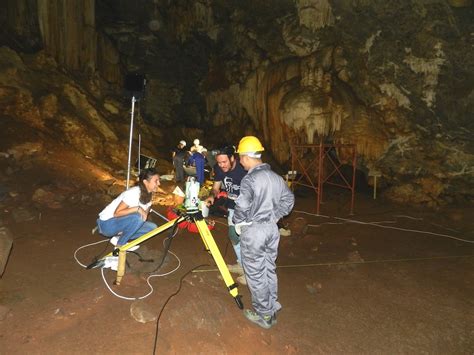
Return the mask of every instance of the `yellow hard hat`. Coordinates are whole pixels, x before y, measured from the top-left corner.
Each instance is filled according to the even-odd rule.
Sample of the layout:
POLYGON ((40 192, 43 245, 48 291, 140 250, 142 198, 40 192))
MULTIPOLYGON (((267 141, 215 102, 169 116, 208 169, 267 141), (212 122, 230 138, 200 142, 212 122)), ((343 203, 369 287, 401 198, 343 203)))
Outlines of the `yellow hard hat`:
POLYGON ((260 152, 265 150, 260 141, 257 137, 253 136, 245 136, 240 140, 237 151, 238 154, 242 154, 260 152))

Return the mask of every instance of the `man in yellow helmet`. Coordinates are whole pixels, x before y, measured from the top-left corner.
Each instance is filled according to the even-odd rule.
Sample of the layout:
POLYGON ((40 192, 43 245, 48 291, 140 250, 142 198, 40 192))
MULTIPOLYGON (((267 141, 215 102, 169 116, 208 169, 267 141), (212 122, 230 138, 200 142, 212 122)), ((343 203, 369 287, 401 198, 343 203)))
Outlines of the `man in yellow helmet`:
POLYGON ((251 136, 246 136, 240 140, 237 152, 240 156, 240 161, 242 165, 248 172, 241 182, 240 194, 236 201, 233 221, 240 236, 241 252, 242 263, 249 289, 251 293, 253 310, 249 309, 244 310, 244 315, 251 321, 266 329, 276 324, 276 314, 282 307, 278 300, 278 282, 276 272, 276 261, 280 236, 277 221, 291 212, 294 204, 294 196, 283 179, 279 175, 272 171, 269 165, 262 162, 261 157, 264 148, 258 138, 251 136))

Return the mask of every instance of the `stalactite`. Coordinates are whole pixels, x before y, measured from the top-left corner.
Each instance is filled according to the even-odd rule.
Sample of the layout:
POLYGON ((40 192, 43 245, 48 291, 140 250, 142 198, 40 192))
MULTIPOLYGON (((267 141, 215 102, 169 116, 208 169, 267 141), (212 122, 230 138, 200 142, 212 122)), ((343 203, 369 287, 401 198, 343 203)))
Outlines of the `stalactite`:
MULTIPOLYGON (((341 128, 341 129, 335 136, 335 141, 344 144, 355 144, 357 154, 367 160, 369 165, 375 165, 377 160, 383 155, 389 144, 387 135, 384 132, 382 124, 375 113, 369 112, 363 105, 358 105, 355 109, 355 119, 347 121, 341 128)), ((341 160, 350 160, 351 158, 348 151, 343 149, 338 152, 341 160)))
POLYGON ((304 26, 313 31, 315 31, 321 28, 328 26, 333 25, 335 21, 334 17, 332 13, 332 8, 328 0, 296 0, 296 4, 299 18, 299 22, 301 26, 304 26))

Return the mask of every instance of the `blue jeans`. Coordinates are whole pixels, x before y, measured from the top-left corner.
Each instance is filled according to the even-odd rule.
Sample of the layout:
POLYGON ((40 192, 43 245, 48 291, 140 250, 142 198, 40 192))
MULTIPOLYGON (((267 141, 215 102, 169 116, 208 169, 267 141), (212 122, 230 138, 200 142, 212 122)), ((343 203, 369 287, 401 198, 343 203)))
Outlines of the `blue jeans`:
POLYGON ((143 221, 139 213, 135 213, 124 216, 114 218, 104 221, 97 218, 97 225, 101 234, 109 238, 121 234, 117 243, 118 247, 126 244, 130 240, 135 239, 157 228, 157 225, 151 222, 143 221))

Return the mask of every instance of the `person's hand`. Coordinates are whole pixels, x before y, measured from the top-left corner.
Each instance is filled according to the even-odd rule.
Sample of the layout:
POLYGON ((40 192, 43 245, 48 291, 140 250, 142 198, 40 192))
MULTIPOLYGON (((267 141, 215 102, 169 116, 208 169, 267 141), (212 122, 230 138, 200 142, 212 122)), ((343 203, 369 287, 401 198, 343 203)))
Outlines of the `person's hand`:
POLYGON ((252 222, 242 222, 234 225, 236 233, 240 236, 242 231, 242 226, 248 226, 252 224, 252 222))
POLYGON ((140 207, 138 207, 138 213, 140 214, 143 221, 146 221, 147 217, 147 212, 140 207))
POLYGON ((205 201, 206 205, 209 206, 213 205, 214 201, 214 196, 209 196, 205 201))
POLYGON ((241 234, 241 229, 242 225, 241 224, 237 224, 233 227, 235 227, 235 230, 236 234, 240 236, 241 234))

